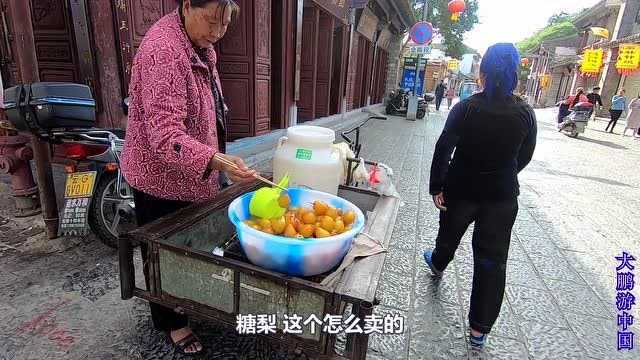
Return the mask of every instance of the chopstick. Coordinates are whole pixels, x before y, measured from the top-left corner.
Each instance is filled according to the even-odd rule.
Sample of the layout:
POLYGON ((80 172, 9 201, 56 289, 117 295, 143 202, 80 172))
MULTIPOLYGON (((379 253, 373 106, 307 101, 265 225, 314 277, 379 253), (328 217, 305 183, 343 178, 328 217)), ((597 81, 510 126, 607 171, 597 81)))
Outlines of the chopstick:
MULTIPOLYGON (((256 172, 253 177, 274 187, 278 188, 284 191, 287 191, 287 189, 263 177, 256 172)), ((214 156, 214 157, 221 162, 235 169, 239 170, 238 166, 235 163, 220 156, 219 157, 217 152, 214 156)))

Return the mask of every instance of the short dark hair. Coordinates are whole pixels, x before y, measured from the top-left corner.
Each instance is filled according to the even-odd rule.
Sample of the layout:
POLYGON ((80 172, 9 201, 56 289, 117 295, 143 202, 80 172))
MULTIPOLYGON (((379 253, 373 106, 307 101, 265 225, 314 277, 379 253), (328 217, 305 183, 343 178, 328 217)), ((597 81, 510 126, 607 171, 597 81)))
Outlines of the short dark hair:
MULTIPOLYGON (((191 0, 191 5, 194 7, 201 8, 211 3, 220 3, 221 7, 222 15, 226 10, 226 9, 230 7, 232 12, 231 15, 231 22, 235 21, 239 15, 240 11, 240 6, 233 0, 191 0)), ((184 0, 179 0, 179 8, 181 12, 184 3, 184 0)))

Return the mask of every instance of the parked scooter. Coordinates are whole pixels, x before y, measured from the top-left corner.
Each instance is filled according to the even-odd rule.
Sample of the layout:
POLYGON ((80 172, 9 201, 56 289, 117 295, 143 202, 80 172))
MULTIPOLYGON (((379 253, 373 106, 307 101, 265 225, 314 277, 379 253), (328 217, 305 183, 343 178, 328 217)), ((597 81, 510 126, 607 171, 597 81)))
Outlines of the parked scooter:
MULTIPOLYGON (((580 134, 585 132, 586 127, 593 110, 593 104, 586 102, 580 102, 574 105, 568 116, 563 118, 563 120, 558 126, 558 131, 561 132, 570 137, 575 138, 580 134)), ((559 111, 563 111, 561 103, 559 111)))
MULTIPOLYGON (((386 109, 386 114, 391 115, 397 115, 406 116, 408 108, 409 97, 409 93, 401 89, 395 90, 397 91, 392 91, 389 95, 388 103, 386 109)), ((430 94, 425 94, 425 97, 418 97, 418 110, 417 108, 416 118, 421 119, 426 115, 427 108, 428 106, 428 102, 432 101, 436 98, 430 94)))
MULTIPOLYGON (((53 146, 58 146, 63 150, 64 158, 68 160, 65 169, 67 176, 65 187, 65 196, 91 198, 88 213, 88 223, 91 229, 103 243, 111 247, 117 247, 119 234, 132 230, 135 226, 135 207, 131 187, 127 184, 120 171, 120 156, 124 143, 125 131, 117 129, 110 130, 95 128, 95 104, 89 88, 83 85, 66 83, 36 83, 28 85, 21 85, 5 90, 5 108, 11 122, 21 131, 30 131, 53 146), (96 185, 80 186, 80 177, 85 184, 96 185)), ((125 112, 128 104, 125 100, 125 112)))

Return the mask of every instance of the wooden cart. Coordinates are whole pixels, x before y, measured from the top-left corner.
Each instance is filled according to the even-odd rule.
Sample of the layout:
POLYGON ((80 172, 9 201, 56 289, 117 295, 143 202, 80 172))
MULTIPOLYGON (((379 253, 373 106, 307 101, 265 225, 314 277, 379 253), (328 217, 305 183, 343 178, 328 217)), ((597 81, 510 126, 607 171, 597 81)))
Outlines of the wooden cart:
MULTIPOLYGON (((361 325, 365 316, 372 314, 377 289, 386 254, 384 253, 358 260, 346 270, 336 286, 330 288, 320 284, 324 276, 297 278, 263 269, 250 263, 243 254, 238 243, 234 227, 228 219, 227 208, 233 199, 257 188, 259 184, 254 183, 246 185, 237 185, 224 190, 216 200, 210 203, 193 205, 121 237, 119 243, 119 256, 122 298, 126 300, 135 296, 173 308, 177 311, 216 322, 221 322, 235 327, 237 314, 278 314, 278 331, 267 338, 282 343, 291 350, 303 352, 313 358, 330 359, 344 358, 335 353, 336 336, 321 332, 296 335, 282 332, 281 319, 284 314, 296 314, 305 318, 314 313, 321 320, 327 314, 343 314, 347 304, 352 304, 352 313, 360 318, 361 325), (136 287, 132 242, 146 243, 149 248, 149 288, 145 290, 136 287), (214 255, 212 250, 217 247, 224 251, 222 256, 214 255)), ((367 219, 368 233, 379 240, 386 247, 391 236, 400 201, 390 197, 380 197, 375 193, 356 188, 342 186, 339 195, 355 204, 365 213, 374 211, 376 215, 367 219)), ((358 333, 347 335, 345 357, 353 359, 365 359, 370 336, 358 333)))

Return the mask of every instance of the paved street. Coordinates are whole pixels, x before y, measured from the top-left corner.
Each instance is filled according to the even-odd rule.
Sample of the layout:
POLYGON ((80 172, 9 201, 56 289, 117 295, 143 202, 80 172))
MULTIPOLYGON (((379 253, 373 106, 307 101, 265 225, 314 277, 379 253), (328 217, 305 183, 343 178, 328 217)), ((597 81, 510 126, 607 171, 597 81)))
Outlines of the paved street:
POLYGON ((399 188, 406 204, 401 210, 395 228, 379 294, 384 311, 401 311, 408 319, 408 331, 402 336, 376 337, 370 353, 377 358, 444 359, 477 358, 510 359, 597 359, 632 358, 616 352, 615 257, 624 249, 638 253, 640 241, 640 170, 640 141, 602 132, 605 122, 592 125, 579 139, 571 139, 557 132, 553 124, 555 113, 551 110, 538 111, 539 129, 538 146, 532 163, 521 175, 520 209, 510 248, 505 302, 485 353, 468 353, 466 339, 468 328, 467 318, 472 276, 471 228, 466 234, 453 262, 440 283, 434 282, 422 256, 423 249, 433 246, 438 227, 437 213, 428 193, 428 172, 437 136, 443 125, 443 119, 432 115, 429 121, 408 122, 401 120, 378 122, 364 133, 366 156, 392 165, 397 171, 399 188))
MULTIPOLYGON (((422 257, 423 250, 434 245, 438 219, 427 190, 430 164, 435 143, 444 122, 443 116, 432 113, 426 121, 409 122, 403 119, 371 120, 364 130, 363 156, 393 166, 404 204, 398 215, 378 294, 381 304, 375 311, 382 313, 397 312, 407 317, 405 334, 372 336, 368 359, 619 359, 635 357, 616 352, 615 257, 625 248, 640 258, 640 170, 640 141, 604 133, 602 121, 592 126, 579 139, 571 139, 557 132, 553 125, 555 113, 542 109, 539 114, 539 143, 532 163, 521 175, 520 211, 512 239, 508 267, 507 290, 501 314, 484 352, 471 353, 466 342, 468 304, 472 278, 471 231, 466 234, 453 262, 439 283, 432 279, 422 257)), ((27 237, 38 232, 38 225, 9 218, 5 184, 0 184, 0 228, 4 245, 0 250, 0 359, 180 359, 163 340, 163 335, 152 329, 147 304, 141 300, 120 301, 116 254, 93 239, 65 239, 58 242, 60 251, 49 254, 38 251, 37 239, 27 237), (28 247, 32 250, 21 254, 10 247, 20 249, 28 247), (27 238, 26 243, 11 242, 19 237, 27 238)), ((256 338, 236 336, 232 330, 196 323, 196 328, 209 348, 203 359, 266 359, 287 357, 256 338)), ((640 326, 634 325, 635 336, 640 336, 640 326)))

